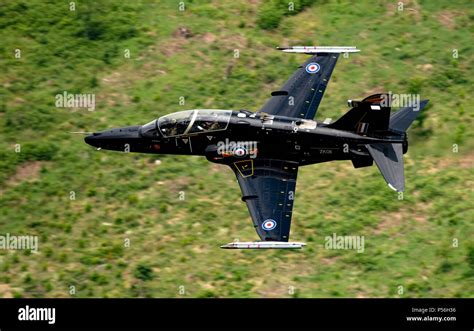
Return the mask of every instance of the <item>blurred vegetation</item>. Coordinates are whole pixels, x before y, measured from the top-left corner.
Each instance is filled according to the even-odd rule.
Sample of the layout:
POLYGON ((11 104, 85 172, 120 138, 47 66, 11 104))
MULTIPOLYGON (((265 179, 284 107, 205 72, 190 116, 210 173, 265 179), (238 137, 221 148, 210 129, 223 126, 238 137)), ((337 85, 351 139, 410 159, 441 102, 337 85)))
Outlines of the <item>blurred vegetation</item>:
POLYGON ((0 233, 39 235, 39 252, 0 251, 0 296, 27 297, 70 297, 70 286, 76 286, 76 297, 468 297, 474 296, 473 238, 473 94, 473 7, 469 1, 405 1, 403 12, 398 10, 396 2, 294 1, 294 11, 288 11, 288 1, 186 1, 183 12, 175 1, 77 1, 75 10, 70 10, 70 2, 7 1, 0 5, 0 233), (278 89, 306 56, 277 53, 274 46, 311 45, 356 45, 362 52, 339 60, 316 119, 337 118, 347 111, 346 99, 360 99, 375 92, 418 93, 431 102, 409 132, 410 146, 405 158, 406 190, 402 201, 388 188, 376 167, 354 169, 349 161, 305 166, 300 171, 290 239, 309 243, 302 251, 222 251, 219 246, 235 239, 252 240, 257 239, 232 171, 197 157, 127 154, 94 150, 70 131, 96 131, 112 127, 142 124, 167 113, 192 108, 249 109, 256 112, 269 96, 270 91, 278 89), (326 235, 365 235, 365 253, 323 249, 326 235), (95 93, 96 110, 55 108, 56 93, 95 93), (404 295, 398 295, 399 286, 404 286, 404 295))
POLYGON ((298 0, 294 1, 280 0, 264 0, 263 4, 259 7, 257 17, 257 24, 260 28, 269 30, 277 28, 280 24, 281 20, 286 16, 295 15, 302 11, 306 7, 314 4, 317 0, 298 0))

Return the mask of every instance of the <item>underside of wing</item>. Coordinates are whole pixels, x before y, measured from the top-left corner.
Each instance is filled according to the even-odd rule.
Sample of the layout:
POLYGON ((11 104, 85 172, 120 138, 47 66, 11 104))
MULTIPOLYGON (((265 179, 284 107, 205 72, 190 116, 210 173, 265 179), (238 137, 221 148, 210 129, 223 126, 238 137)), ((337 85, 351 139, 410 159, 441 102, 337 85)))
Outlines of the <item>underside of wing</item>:
POLYGON ((279 160, 257 158, 234 162, 230 165, 235 173, 242 192, 242 199, 247 205, 254 226, 260 238, 265 241, 283 241, 287 242, 289 239, 293 205, 294 200, 298 167, 297 163, 279 160))

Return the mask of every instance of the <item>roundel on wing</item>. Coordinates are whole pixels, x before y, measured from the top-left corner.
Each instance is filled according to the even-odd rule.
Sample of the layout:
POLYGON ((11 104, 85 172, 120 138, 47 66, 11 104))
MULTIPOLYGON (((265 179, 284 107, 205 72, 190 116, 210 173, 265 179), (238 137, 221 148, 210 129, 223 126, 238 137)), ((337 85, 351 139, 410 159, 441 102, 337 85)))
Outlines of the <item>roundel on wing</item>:
POLYGON ((312 74, 317 73, 320 69, 320 65, 317 63, 313 62, 308 64, 307 64, 305 69, 307 73, 312 74))
POLYGON ((262 224, 262 229, 268 231, 272 230, 277 226, 277 222, 275 220, 271 219, 266 219, 262 224))

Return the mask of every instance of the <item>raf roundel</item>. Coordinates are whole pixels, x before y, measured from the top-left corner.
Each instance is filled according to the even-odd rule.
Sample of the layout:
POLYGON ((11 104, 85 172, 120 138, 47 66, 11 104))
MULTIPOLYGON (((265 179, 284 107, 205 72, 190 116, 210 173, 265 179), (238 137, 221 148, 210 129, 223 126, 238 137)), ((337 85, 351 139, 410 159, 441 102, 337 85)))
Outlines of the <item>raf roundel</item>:
POLYGON ((243 157, 247 154, 247 150, 243 147, 238 147, 234 149, 233 154, 237 157, 243 157))
POLYGON ((263 231, 264 230, 269 231, 274 229, 277 225, 277 222, 271 219, 266 219, 262 224, 263 231))
POLYGON ((306 65, 306 69, 305 67, 307 73, 312 74, 317 73, 320 69, 320 65, 318 63, 314 63, 314 62, 306 65))

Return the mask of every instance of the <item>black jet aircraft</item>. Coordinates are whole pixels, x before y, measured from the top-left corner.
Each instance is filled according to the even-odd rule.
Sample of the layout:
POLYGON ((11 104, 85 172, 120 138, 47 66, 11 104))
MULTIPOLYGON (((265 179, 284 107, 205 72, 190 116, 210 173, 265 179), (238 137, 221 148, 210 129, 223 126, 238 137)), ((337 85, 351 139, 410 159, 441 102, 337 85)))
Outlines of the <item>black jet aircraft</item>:
POLYGON ((340 118, 332 123, 315 121, 314 118, 340 54, 358 52, 355 47, 296 47, 278 48, 284 52, 310 54, 310 58, 300 66, 280 90, 272 92, 270 98, 259 111, 203 109, 186 110, 163 116, 144 125, 124 127, 94 133, 85 137, 85 142, 97 148, 126 152, 162 154, 197 155, 204 156, 211 162, 227 165, 234 171, 242 193, 242 200, 246 203, 255 229, 261 240, 256 242, 234 242, 220 247, 225 248, 300 248, 306 244, 299 242, 289 242, 290 230, 298 169, 302 166, 337 160, 350 160, 355 168, 371 166, 374 161, 389 187, 397 191, 404 191, 403 154, 407 152, 408 145, 406 131, 428 101, 423 101, 417 106, 405 107, 392 114, 390 104, 386 104, 386 94, 374 94, 360 101, 349 100, 350 110, 340 118))

